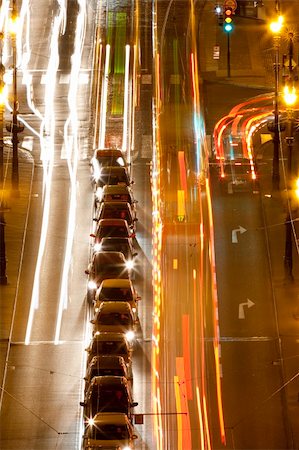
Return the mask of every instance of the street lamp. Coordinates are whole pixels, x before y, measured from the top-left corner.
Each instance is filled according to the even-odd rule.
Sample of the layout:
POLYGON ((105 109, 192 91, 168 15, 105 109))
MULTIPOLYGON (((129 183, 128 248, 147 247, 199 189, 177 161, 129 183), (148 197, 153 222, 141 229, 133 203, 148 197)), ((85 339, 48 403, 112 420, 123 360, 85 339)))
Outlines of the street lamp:
POLYGON ((6 95, 6 87, 3 79, 5 71, 5 68, 2 62, 3 42, 4 37, 3 32, 0 32, 0 190, 0 255, 0 285, 7 285, 6 266, 6 258, 5 235, 5 222, 4 213, 7 209, 6 204, 3 199, 4 193, 3 189, 4 173, 3 167, 4 159, 3 129, 3 124, 6 95))
POLYGON ((13 104, 12 125, 11 129, 12 133, 12 145, 13 149, 12 156, 12 192, 18 192, 19 186, 19 178, 18 155, 18 123, 17 119, 18 113, 17 82, 17 54, 16 37, 18 29, 19 19, 17 12, 16 4, 16 0, 13 0, 12 12, 10 20, 9 27, 10 32, 12 41, 13 65, 13 104))
POLYGON ((287 185, 287 214, 285 224, 286 229, 285 240, 285 253, 284 260, 285 270, 287 278, 293 281, 293 275, 292 271, 293 267, 292 242, 293 223, 292 222, 292 209, 290 191, 292 187, 293 182, 292 171, 292 149, 294 141, 293 132, 293 107, 296 101, 297 97, 296 91, 294 87, 285 86, 284 91, 284 100, 286 104, 287 108, 287 132, 286 141, 288 148, 287 185))
POLYGON ((279 189, 279 182, 280 178, 279 169, 279 106, 278 102, 279 88, 279 51, 280 47, 281 31, 284 19, 279 15, 276 20, 270 24, 270 29, 273 34, 273 38, 275 53, 274 71, 275 75, 275 83, 274 106, 274 121, 273 152, 272 181, 274 189, 279 189))
POLYGON ((5 97, 4 96, 5 86, 3 78, 4 78, 5 68, 2 62, 3 45, 3 41, 4 35, 2 31, 0 33, 0 188, 2 188, 3 182, 3 174, 4 154, 3 131, 3 123, 4 109, 5 97))

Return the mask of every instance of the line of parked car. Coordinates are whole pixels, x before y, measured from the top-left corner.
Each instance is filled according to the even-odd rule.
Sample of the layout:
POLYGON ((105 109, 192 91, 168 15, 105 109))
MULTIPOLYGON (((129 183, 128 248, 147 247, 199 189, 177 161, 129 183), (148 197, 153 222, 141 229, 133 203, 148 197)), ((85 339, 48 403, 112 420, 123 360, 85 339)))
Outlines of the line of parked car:
POLYGON ((84 401, 80 403, 84 410, 85 431, 83 441, 83 450, 100 449, 129 450, 134 449, 134 442, 137 436, 134 432, 133 421, 133 408, 137 405, 132 396, 133 375, 132 370, 132 357, 136 335, 139 326, 138 309, 139 296, 133 284, 137 270, 137 253, 134 246, 137 220, 136 211, 136 203, 133 194, 129 168, 120 149, 100 149, 95 151, 90 163, 92 184, 94 195, 94 212, 91 253, 89 265, 85 272, 88 276, 87 287, 87 300, 93 312, 91 338, 87 351, 87 365, 85 379, 84 401))

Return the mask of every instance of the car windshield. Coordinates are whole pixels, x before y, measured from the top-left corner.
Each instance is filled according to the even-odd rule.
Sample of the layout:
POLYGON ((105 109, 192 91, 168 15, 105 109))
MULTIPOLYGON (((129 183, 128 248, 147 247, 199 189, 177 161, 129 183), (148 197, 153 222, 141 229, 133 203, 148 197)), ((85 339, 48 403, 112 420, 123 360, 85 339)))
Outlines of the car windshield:
POLYGON ((106 172, 101 174, 99 178, 100 181, 104 184, 116 185, 122 183, 128 185, 130 182, 126 174, 127 173, 122 172, 114 173, 113 171, 111 172, 106 172))
POLYGON ((101 250, 106 251, 117 251, 122 252, 126 259, 132 257, 132 255, 128 243, 107 242, 103 242, 101 248, 101 250))
POLYGON ((97 160, 101 166, 125 166, 125 162, 123 158, 119 156, 111 155, 109 156, 97 156, 97 160))
POLYGON ((112 312, 114 313, 100 314, 97 321, 99 325, 120 325, 127 326, 132 325, 132 318, 128 313, 124 313, 112 312))
POLYGON ((108 225, 110 226, 101 226, 99 230, 99 234, 98 236, 99 238, 104 237, 129 237, 128 229, 126 227, 118 226, 114 226, 108 225))
POLYGON ((111 287, 105 287, 101 289, 99 297, 100 300, 110 300, 110 299, 122 301, 132 301, 133 297, 131 289, 127 288, 111 287))
POLYGON ((90 438, 97 440, 120 440, 129 439, 129 431, 127 426, 125 425, 107 424, 103 425, 98 425, 94 427, 89 427, 88 430, 88 434, 90 438))
POLYGON ((130 224, 132 221, 132 219, 127 209, 115 209, 105 208, 103 212, 103 214, 101 214, 101 218, 105 218, 112 219, 110 218, 122 219, 127 220, 130 224))
POLYGON ((129 401, 127 393, 125 389, 117 388, 113 386, 110 388, 104 388, 99 386, 93 389, 90 401, 91 411, 91 415, 93 416, 99 412, 116 412, 127 413, 129 405, 129 401))

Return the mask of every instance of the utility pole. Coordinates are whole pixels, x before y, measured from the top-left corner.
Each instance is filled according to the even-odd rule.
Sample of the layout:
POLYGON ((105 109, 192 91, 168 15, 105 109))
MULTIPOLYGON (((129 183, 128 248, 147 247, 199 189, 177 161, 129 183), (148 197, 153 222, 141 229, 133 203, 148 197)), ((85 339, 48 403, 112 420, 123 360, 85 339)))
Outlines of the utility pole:
POLYGON ((2 197, 0 203, 0 285, 7 285, 6 264, 6 255, 5 236, 5 223, 4 212, 8 210, 8 209, 3 201, 2 197))
POLYGON ((293 125, 294 117, 294 107, 297 98, 296 91, 294 84, 293 63, 293 33, 289 32, 289 52, 288 57, 289 65, 288 63, 289 72, 287 80, 287 83, 284 88, 285 100, 287 107, 287 130, 286 141, 288 148, 287 182, 287 214, 285 224, 286 229, 285 240, 285 252, 284 261, 286 278, 293 282, 293 254, 292 250, 293 228, 292 205, 292 200, 291 195, 293 183, 292 156, 292 152, 294 141, 293 133, 294 123, 293 125))
POLYGON ((293 175, 292 172, 292 150, 294 141, 293 132, 293 113, 290 109, 288 112, 288 130, 287 134, 286 141, 288 148, 287 183, 288 183, 287 190, 288 194, 287 213, 285 223, 285 252, 284 261, 286 277, 291 281, 293 281, 293 263, 292 240, 293 229, 292 218, 292 200, 290 196, 293 175))
POLYGON ((4 167, 4 151, 3 132, 4 110, 4 83, 3 79, 5 71, 5 68, 2 61, 3 46, 3 42, 4 34, 1 30, 0 35, 0 188, 1 190, 3 185, 4 167))
POLYGON ((17 48, 16 44, 17 26, 18 18, 16 6, 16 0, 13 0, 12 12, 11 21, 11 36, 12 42, 13 64, 13 102, 12 125, 12 151, 12 191, 13 195, 18 195, 19 185, 19 175, 18 152, 18 110, 17 83, 17 48))

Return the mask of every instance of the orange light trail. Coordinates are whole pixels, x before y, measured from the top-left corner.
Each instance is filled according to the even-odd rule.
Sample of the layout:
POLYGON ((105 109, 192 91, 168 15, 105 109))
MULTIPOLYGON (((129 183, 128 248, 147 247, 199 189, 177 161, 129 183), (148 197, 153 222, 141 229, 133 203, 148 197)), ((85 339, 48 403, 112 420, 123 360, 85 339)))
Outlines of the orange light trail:
POLYGON ((184 151, 178 151, 178 156, 180 175, 180 180, 181 188, 184 190, 185 194, 185 199, 187 199, 187 181, 186 170, 185 159, 185 155, 184 151))
POLYGON ((178 432, 177 436, 178 440, 178 450, 192 450, 192 442, 191 433, 190 418, 188 404, 187 399, 186 376, 184 369, 184 357, 176 357, 176 370, 177 376, 174 376, 174 382, 176 403, 177 419, 178 432))
POLYGON ((184 368, 186 388, 187 396, 188 400, 192 400, 193 396, 192 389, 191 374, 190 351, 190 334, 189 319, 189 315, 184 314, 182 317, 182 324, 183 346, 183 354, 184 368))
POLYGON ((221 381, 220 356, 221 355, 220 348, 220 333, 218 319, 218 296, 217 291, 216 268, 215 256, 214 237, 213 217, 211 199, 210 188, 208 179, 206 179, 206 188, 208 209, 210 229, 210 243, 211 247, 210 254, 210 262, 212 269, 212 288, 213 296, 212 300, 214 305, 213 310, 214 332, 214 337, 213 341, 214 347, 214 352, 216 372, 216 388, 217 394, 218 412, 221 440, 224 445, 226 444, 226 438, 224 422, 222 399, 221 385, 221 381))

